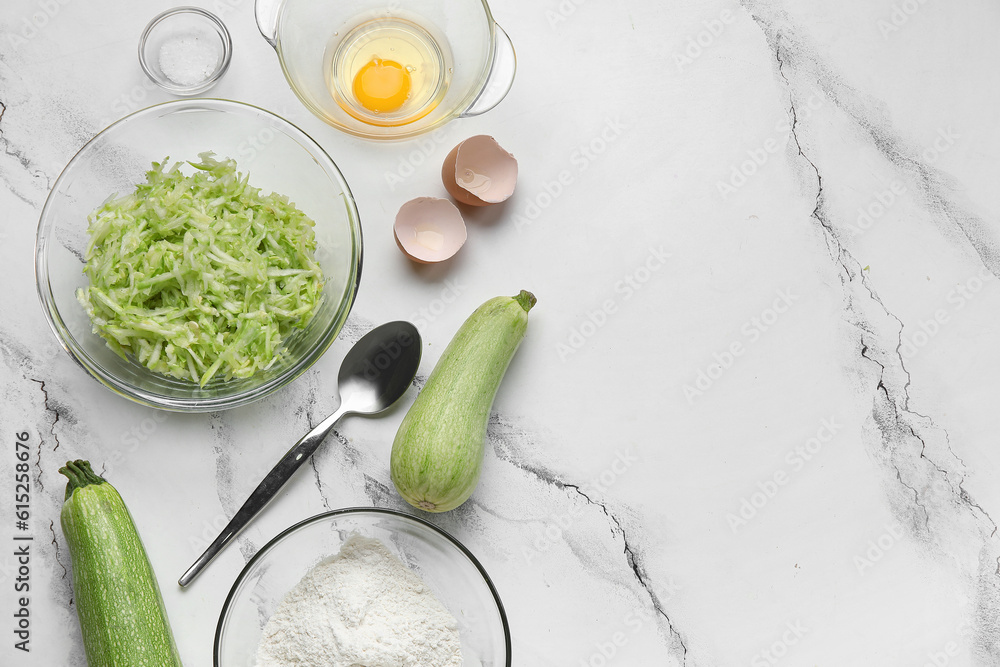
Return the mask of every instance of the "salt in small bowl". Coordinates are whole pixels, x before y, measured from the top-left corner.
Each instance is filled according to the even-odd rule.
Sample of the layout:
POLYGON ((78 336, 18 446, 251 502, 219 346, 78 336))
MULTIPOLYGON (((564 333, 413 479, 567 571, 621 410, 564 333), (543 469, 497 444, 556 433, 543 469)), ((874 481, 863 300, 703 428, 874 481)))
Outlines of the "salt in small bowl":
POLYGON ((163 90, 179 96, 195 95, 206 91, 218 82, 227 71, 231 61, 232 43, 228 30, 218 17, 207 11, 194 7, 177 7, 155 16, 146 27, 141 36, 138 51, 140 65, 147 76, 163 90))

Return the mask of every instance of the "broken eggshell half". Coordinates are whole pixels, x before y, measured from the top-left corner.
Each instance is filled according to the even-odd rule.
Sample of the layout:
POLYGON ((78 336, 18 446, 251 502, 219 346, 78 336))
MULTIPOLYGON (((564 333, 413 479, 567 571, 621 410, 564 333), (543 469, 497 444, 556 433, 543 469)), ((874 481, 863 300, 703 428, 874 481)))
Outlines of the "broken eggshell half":
POLYGON ((474 206, 484 206, 505 201, 513 193, 517 179, 518 167, 516 159, 499 145, 492 137, 485 135, 476 135, 461 142, 447 155, 442 168, 442 180, 449 194, 459 202, 474 206))
POLYGON ((450 258, 460 249, 467 239, 467 232, 465 223, 457 207, 448 200, 430 197, 421 197, 407 202, 401 206, 394 222, 394 235, 398 246, 410 259, 422 263, 436 263, 450 258))

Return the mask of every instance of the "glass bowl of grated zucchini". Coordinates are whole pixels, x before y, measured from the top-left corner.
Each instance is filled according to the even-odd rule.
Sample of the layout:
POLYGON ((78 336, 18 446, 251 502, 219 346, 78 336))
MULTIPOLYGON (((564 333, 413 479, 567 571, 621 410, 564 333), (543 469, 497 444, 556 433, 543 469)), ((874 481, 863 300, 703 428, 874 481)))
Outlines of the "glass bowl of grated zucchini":
POLYGON ((266 110, 235 101, 199 99, 169 102, 144 109, 115 122, 80 149, 56 181, 41 213, 36 241, 35 270, 39 297, 51 328, 74 360, 111 391, 142 404, 178 412, 205 412, 240 406, 268 395, 301 375, 327 350, 345 323, 360 282, 362 247, 360 220, 351 191, 335 163, 315 141, 289 122, 266 110))

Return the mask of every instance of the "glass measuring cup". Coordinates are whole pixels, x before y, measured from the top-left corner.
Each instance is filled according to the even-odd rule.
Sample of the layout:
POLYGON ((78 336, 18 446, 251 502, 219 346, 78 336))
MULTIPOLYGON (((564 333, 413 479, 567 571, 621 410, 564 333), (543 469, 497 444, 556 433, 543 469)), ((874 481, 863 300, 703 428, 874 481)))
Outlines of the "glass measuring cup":
POLYGON ((486 0, 408 0, 404 3, 398 0, 256 0, 255 11, 258 26, 265 39, 275 48, 281 67, 294 92, 310 111, 334 127, 354 135, 372 139, 403 139, 431 131, 454 118, 475 116, 494 108, 506 95, 513 82, 516 66, 515 53, 510 39, 493 18, 486 0), (366 34, 371 28, 402 26, 428 46, 431 79, 422 83, 421 90, 410 95, 413 108, 403 108, 398 112, 371 112, 359 104, 348 77, 338 75, 344 59, 359 55, 362 60, 373 55, 365 52, 366 34))

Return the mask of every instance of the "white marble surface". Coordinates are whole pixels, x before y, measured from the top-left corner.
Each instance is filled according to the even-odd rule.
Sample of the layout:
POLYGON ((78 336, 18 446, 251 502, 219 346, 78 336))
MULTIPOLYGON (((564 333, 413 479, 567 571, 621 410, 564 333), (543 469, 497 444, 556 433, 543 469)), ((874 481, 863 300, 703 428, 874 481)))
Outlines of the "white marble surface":
POLYGON ((0 12, 0 218, 3 259, 0 489, 0 664, 39 667, 84 666, 57 514, 64 484, 55 469, 69 458, 88 458, 104 468, 140 523, 186 666, 210 665, 214 629, 226 592, 248 558, 283 527, 328 508, 367 505, 405 509, 387 477, 389 447, 402 410, 378 420, 351 419, 273 506, 187 591, 173 583, 285 448, 332 408, 336 370, 352 335, 386 319, 418 318, 427 344, 421 372, 427 373, 459 323, 485 298, 528 288, 539 296, 527 337, 497 398, 481 485, 467 506, 430 519, 463 540, 493 575, 510 617, 515 665, 823 665, 1000 665, 1000 548, 994 534, 1000 507, 996 372, 1000 369, 1000 232, 997 227, 999 5, 988 0, 616 2, 497 0, 492 8, 518 49, 519 73, 508 99, 481 118, 454 122, 416 173, 390 189, 388 177, 427 143, 371 145, 338 133, 307 114, 288 89, 272 51, 256 32, 250 0, 194 2, 219 12, 233 33, 235 53, 231 72, 211 94, 272 108, 310 132, 343 168, 359 202, 366 236, 364 277, 349 331, 312 371, 278 395, 245 409, 210 415, 167 415, 124 402, 88 378, 54 343, 35 296, 32 263, 35 226, 49 187, 73 153, 110 120, 168 97, 147 85, 134 57, 138 33, 164 2, 5 0, 0 12), (475 133, 491 133, 520 159, 520 188, 508 205, 470 215, 470 241, 454 263, 435 271, 415 271, 394 246, 390 226, 399 203, 419 195, 443 195, 436 168, 452 143, 475 133), (33 447, 31 653, 14 651, 13 473, 15 432, 27 431, 33 447), (437 301, 447 288, 459 293, 447 308, 437 301), (543 193, 562 177, 558 195, 543 193))

